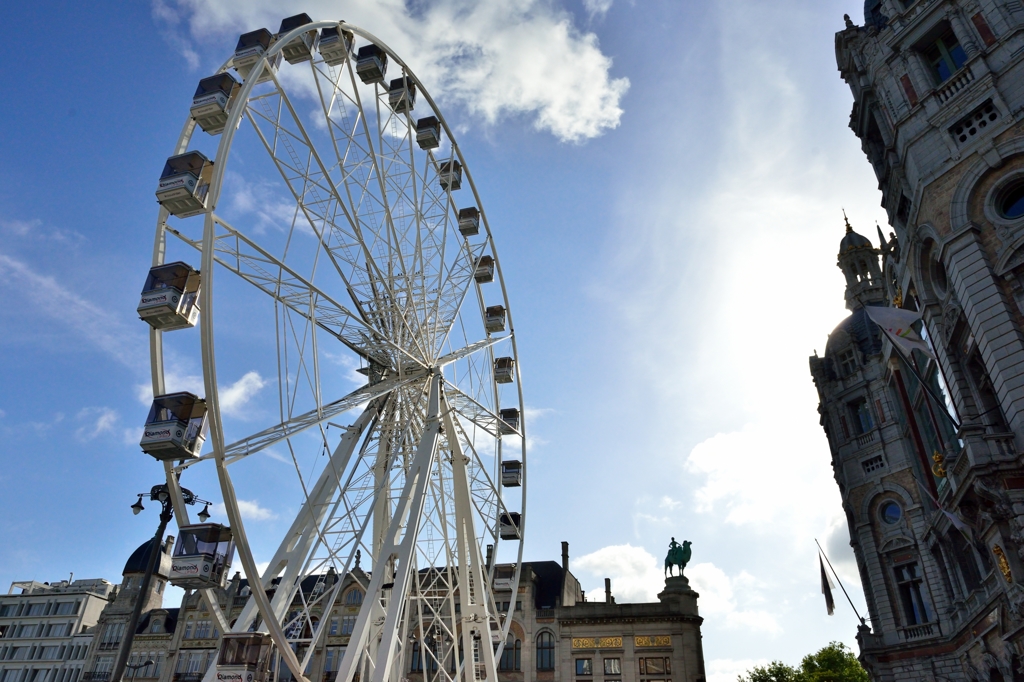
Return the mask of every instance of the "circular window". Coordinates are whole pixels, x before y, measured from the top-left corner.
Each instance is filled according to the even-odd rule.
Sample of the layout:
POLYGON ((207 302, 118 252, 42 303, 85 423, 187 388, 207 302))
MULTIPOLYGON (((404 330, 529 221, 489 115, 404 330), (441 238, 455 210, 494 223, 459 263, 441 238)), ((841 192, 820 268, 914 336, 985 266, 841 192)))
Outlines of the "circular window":
POLYGON ((997 208, 1000 215, 1007 219, 1015 219, 1024 217, 1024 181, 1018 181, 1011 184, 1000 193, 997 203, 997 208))
POLYGON ((900 506, 895 502, 891 501, 884 503, 880 510, 880 514, 882 519, 886 524, 893 525, 899 522, 902 516, 902 511, 900 506))

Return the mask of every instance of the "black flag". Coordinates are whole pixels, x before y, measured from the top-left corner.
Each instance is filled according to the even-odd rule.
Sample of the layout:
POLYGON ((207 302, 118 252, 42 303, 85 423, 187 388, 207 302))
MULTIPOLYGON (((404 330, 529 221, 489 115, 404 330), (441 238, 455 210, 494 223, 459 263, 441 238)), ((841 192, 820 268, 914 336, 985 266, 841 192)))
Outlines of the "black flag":
POLYGON ((826 571, 820 555, 819 556, 819 562, 821 574, 821 589, 825 599, 828 615, 833 615, 835 606, 832 591, 834 587, 826 571))

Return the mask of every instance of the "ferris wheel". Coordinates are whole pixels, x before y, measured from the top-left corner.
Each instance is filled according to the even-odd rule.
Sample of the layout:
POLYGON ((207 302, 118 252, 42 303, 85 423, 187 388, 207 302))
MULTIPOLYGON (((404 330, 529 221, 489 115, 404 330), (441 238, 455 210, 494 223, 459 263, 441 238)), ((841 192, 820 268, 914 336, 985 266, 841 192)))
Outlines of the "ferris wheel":
POLYGON ((238 619, 231 623, 210 591, 205 599, 224 636, 219 660, 205 680, 275 678, 285 668, 302 681, 327 628, 317 626, 338 603, 343 582, 328 576, 355 576, 365 593, 336 676, 337 682, 400 679, 414 650, 432 679, 496 680, 495 659, 506 641, 516 600, 496 601, 495 590, 518 586, 525 524, 525 414, 511 310, 493 235, 468 166, 440 110, 405 62, 374 35, 350 24, 298 15, 284 20, 276 35, 265 28, 241 35, 232 58, 198 85, 186 123, 158 183, 159 210, 152 265, 138 309, 149 324, 154 398, 141 448, 163 463, 179 526, 170 582, 203 591, 222 586, 235 550, 252 591, 238 619), (178 479, 216 473, 228 524, 190 524, 178 479), (275 536, 246 527, 245 502, 271 485, 295 519, 275 536), (172 360, 195 352, 200 347, 205 397, 182 390, 172 360), (235 380, 248 369, 249 387, 273 386, 277 393, 274 408, 239 398, 247 386, 235 380), (268 673, 267 650, 281 663, 268 673))

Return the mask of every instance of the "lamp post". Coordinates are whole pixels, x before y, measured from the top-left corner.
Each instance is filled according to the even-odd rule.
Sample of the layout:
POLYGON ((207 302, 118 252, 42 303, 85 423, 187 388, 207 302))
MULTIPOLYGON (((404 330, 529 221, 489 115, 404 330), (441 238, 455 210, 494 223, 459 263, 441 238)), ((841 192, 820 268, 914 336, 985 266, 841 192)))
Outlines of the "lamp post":
MULTIPOLYGON (((166 484, 154 486, 149 493, 138 493, 138 500, 131 507, 134 514, 139 514, 144 508, 141 501, 147 494, 150 500, 159 502, 161 506, 158 528, 154 536, 146 568, 136 601, 119 648, 118 656, 111 674, 111 682, 121 682, 144 604, 145 596, 148 592, 152 576, 162 553, 162 543, 165 530, 173 515, 172 501, 166 484)), ((201 501, 205 506, 198 516, 201 522, 205 522, 209 517, 209 502, 198 498, 189 490, 182 488, 182 497, 185 504, 193 505, 201 501)))

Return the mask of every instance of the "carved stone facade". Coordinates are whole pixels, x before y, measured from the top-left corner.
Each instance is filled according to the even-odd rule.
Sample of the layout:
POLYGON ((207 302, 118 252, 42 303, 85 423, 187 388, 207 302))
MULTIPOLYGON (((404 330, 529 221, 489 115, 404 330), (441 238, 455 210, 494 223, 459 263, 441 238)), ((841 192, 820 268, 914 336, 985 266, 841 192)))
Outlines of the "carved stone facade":
POLYGON ((1024 680, 1024 520, 1024 220, 1024 5, 1018 0, 867 0, 863 27, 849 19, 836 37, 837 66, 855 97, 850 122, 877 177, 892 231, 876 250, 866 239, 844 238, 839 263, 847 277, 849 317, 831 334, 824 357, 811 357, 811 371, 819 392, 821 421, 827 435, 871 619, 858 633, 862 661, 875 680, 1024 680), (903 360, 863 311, 870 305, 894 305, 919 312, 936 356, 903 360), (954 404, 954 420, 946 417, 943 394, 954 404))

